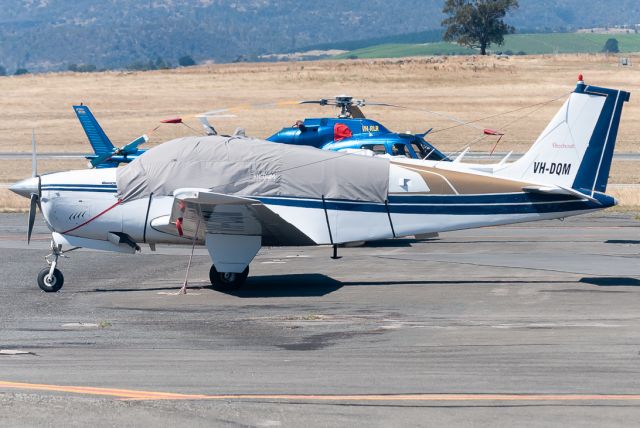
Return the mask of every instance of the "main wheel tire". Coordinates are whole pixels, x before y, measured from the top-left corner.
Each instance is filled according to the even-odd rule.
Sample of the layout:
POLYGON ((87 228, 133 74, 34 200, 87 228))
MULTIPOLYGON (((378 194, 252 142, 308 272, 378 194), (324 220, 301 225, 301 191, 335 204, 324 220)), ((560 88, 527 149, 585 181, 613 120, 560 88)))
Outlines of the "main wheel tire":
POLYGON ((250 271, 248 265, 242 273, 218 272, 214 265, 212 265, 210 271, 210 280, 213 288, 219 290, 231 290, 239 288, 246 280, 250 271))
POLYGON ((59 291, 62 287, 64 283, 64 277, 61 271, 57 269, 54 269, 53 274, 49 277, 50 268, 45 268, 40 271, 37 278, 38 285, 43 291, 48 292, 55 292, 59 291))

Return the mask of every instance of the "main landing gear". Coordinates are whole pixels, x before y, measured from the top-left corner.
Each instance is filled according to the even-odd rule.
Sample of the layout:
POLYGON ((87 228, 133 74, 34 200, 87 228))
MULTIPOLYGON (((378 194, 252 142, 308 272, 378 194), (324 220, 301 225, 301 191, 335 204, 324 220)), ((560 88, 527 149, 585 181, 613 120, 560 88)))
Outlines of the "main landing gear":
POLYGON ((239 288, 247 279, 249 272, 249 266, 246 267, 243 272, 239 273, 225 272, 218 272, 214 265, 212 264, 209 275, 212 286, 215 290, 226 291, 233 290, 239 288))
POLYGON ((60 256, 64 257, 61 245, 57 245, 53 240, 51 244, 52 253, 45 257, 45 260, 49 266, 49 267, 42 269, 38 275, 37 279, 38 285, 44 292, 56 292, 60 290, 64 283, 64 277, 61 271, 57 267, 58 259, 60 256))

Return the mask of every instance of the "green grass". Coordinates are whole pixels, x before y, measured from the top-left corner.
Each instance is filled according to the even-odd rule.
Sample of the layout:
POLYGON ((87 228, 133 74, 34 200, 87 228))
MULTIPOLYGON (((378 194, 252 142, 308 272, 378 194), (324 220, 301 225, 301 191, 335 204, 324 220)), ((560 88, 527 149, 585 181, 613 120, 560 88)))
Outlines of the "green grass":
POLYGON ((510 50, 514 52, 523 51, 529 54, 570 53, 594 53, 601 52, 606 40, 610 38, 618 39, 620 52, 640 52, 640 34, 603 34, 581 33, 552 33, 550 34, 519 34, 507 36, 504 45, 499 47, 493 47, 494 50, 510 50))
POLYGON ((352 51, 336 56, 335 59, 360 58, 388 58, 414 56, 445 55, 474 54, 476 50, 463 47, 455 44, 443 42, 435 43, 413 44, 386 44, 373 46, 352 51))
MULTIPOLYGON (((603 34, 581 33, 543 33, 539 34, 518 34, 506 36, 504 46, 491 46, 492 51, 510 51, 514 53, 521 52, 528 54, 580 53, 600 53, 607 39, 614 38, 619 41, 619 48, 622 53, 629 52, 640 52, 640 34, 603 34)), ((336 59, 356 58, 387 58, 417 56, 475 54, 478 50, 466 48, 452 43, 439 42, 437 43, 411 44, 384 44, 355 50, 339 55, 336 59)))

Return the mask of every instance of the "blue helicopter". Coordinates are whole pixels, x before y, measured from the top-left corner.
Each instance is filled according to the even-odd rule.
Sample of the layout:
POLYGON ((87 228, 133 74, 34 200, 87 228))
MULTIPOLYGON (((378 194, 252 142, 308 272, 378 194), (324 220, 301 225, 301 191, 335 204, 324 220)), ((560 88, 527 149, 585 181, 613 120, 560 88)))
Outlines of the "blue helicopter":
POLYGON ((323 106, 334 106, 340 108, 340 112, 337 118, 308 118, 303 121, 298 121, 294 126, 285 128, 266 139, 273 142, 288 144, 307 145, 326 150, 369 150, 379 155, 402 156, 417 159, 425 159, 439 161, 449 161, 449 158, 424 139, 431 129, 421 134, 395 133, 378 122, 365 117, 360 107, 371 105, 397 107, 393 105, 381 103, 367 103, 363 100, 359 100, 347 95, 341 95, 333 98, 298 102, 302 104, 317 104, 323 106))

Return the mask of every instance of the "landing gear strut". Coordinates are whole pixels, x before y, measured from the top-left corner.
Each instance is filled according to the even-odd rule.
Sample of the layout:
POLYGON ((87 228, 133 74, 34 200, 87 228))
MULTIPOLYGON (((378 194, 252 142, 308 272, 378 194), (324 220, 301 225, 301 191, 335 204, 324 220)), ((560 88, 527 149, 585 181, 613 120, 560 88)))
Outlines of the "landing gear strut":
POLYGON ((214 289, 224 291, 236 289, 240 287, 246 280, 248 276, 249 271, 249 267, 247 266, 242 273, 218 272, 214 265, 212 265, 209 273, 211 284, 214 289))
POLYGON ((45 261, 48 263, 49 267, 41 270, 37 278, 38 285, 44 292, 56 292, 60 290, 64 283, 64 277, 61 271, 57 268, 58 258, 63 255, 61 245, 57 245, 53 240, 51 244, 52 253, 45 257, 45 261))

